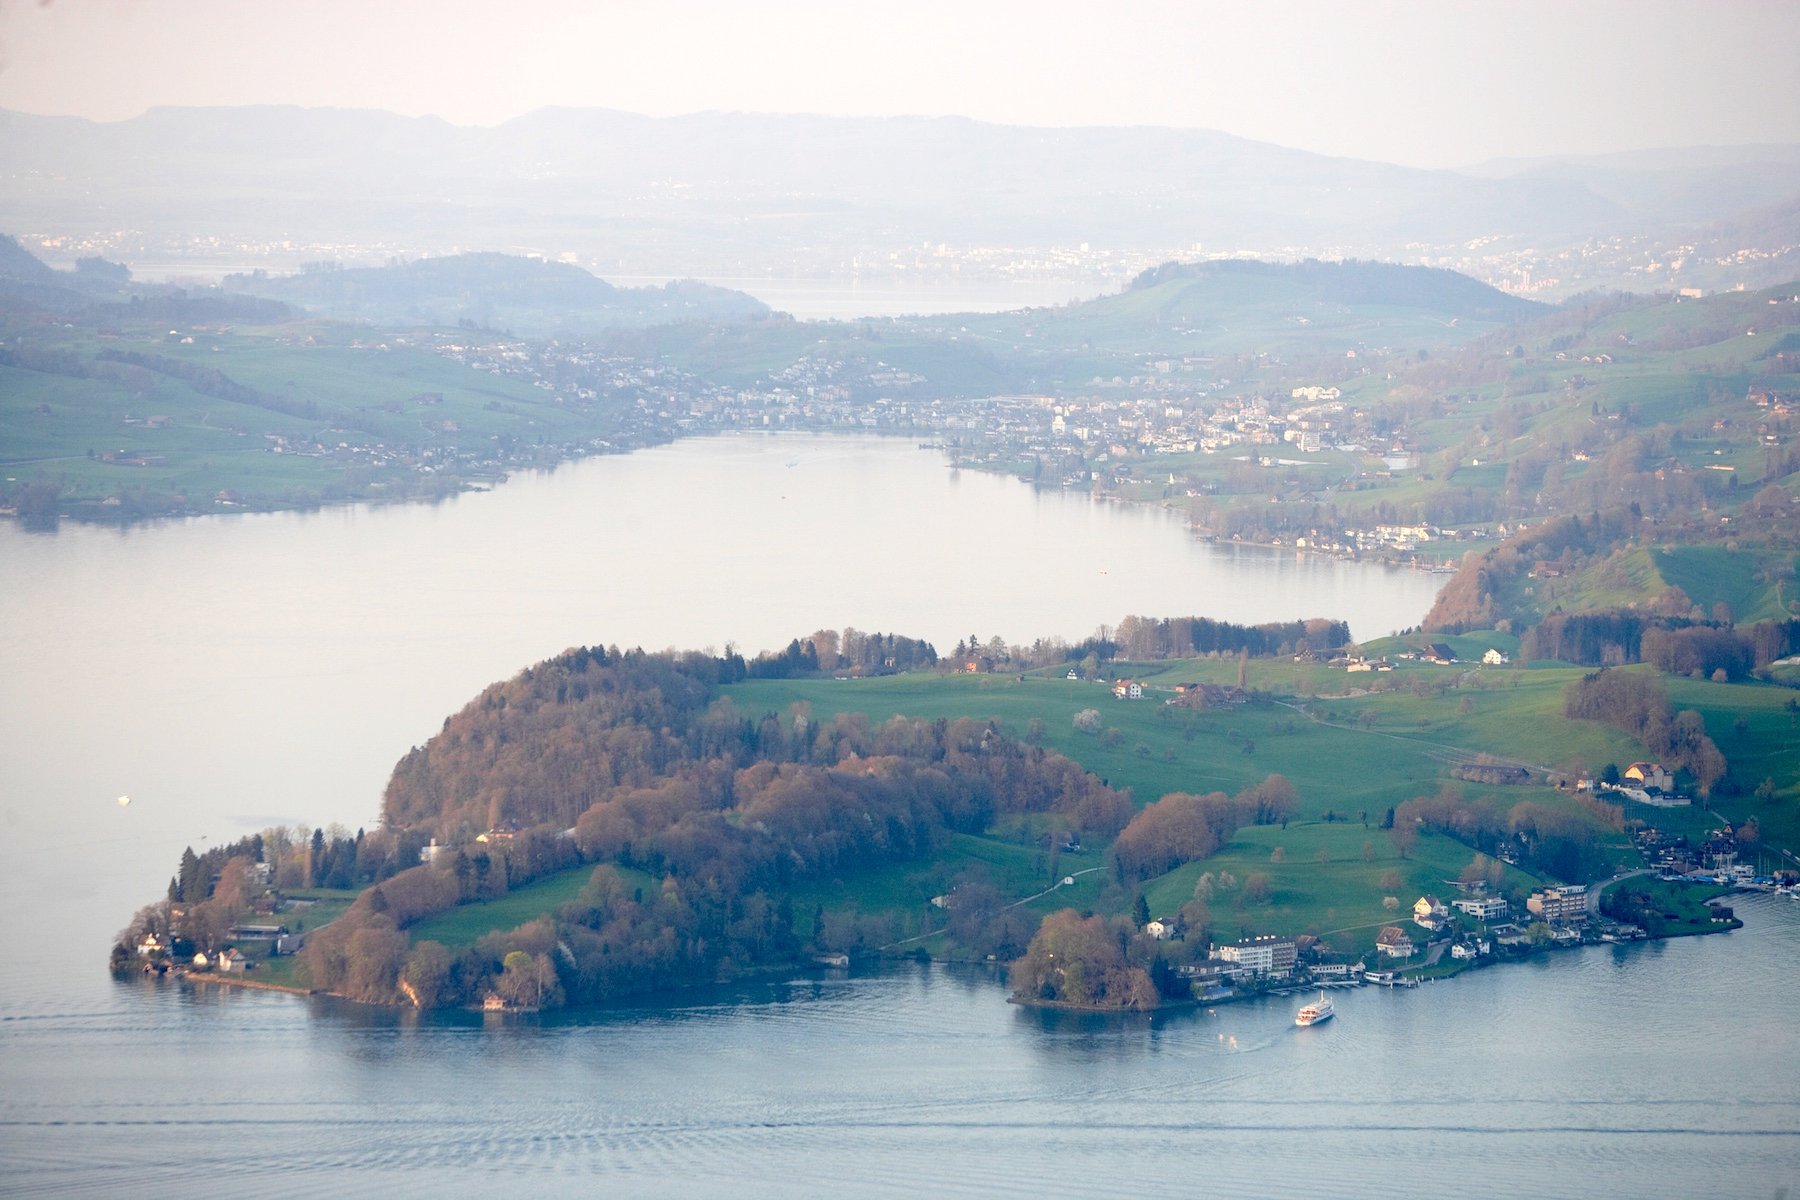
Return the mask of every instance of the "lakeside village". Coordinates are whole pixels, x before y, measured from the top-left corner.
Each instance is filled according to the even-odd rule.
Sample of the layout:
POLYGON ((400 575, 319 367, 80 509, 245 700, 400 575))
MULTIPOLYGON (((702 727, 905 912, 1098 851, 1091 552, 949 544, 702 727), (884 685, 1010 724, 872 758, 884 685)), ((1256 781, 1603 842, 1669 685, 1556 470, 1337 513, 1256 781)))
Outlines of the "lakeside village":
MULTIPOLYGON (((1572 884, 1542 887, 1525 896, 1521 910, 1481 879, 1444 880, 1448 904, 1432 893, 1419 896, 1404 919, 1396 896, 1383 901, 1398 918, 1367 939, 1366 930, 1352 931, 1348 947, 1308 935, 1252 935, 1211 944, 1205 956, 1175 968, 1196 1002, 1214 1003, 1312 990, 1366 986, 1417 987, 1421 982, 1549 950, 1724 931, 1742 924, 1720 900, 1734 892, 1768 892, 1800 902, 1800 874, 1758 875, 1751 863, 1738 862, 1739 844, 1728 827, 1711 831, 1699 844, 1642 827, 1633 836, 1649 867, 1596 885, 1572 884), (1699 907, 1672 899, 1672 889, 1696 884, 1711 893, 1699 907), (1657 898, 1632 893, 1631 880, 1650 877, 1665 889, 1657 898), (1662 911, 1666 904, 1689 912, 1662 911)), ((277 961, 298 954, 308 936, 347 908, 350 896, 287 895, 274 886, 271 864, 238 859, 254 920, 212 930, 187 929, 187 906, 168 904, 166 925, 114 950, 113 970, 310 994, 288 970, 273 970, 277 961)), ((1178 917, 1144 920, 1139 932, 1158 943, 1185 938, 1178 917)), ((454 849, 433 841, 418 851, 421 863, 433 864, 454 849)), ((476 836, 477 844, 516 838, 515 830, 497 829, 476 836)), ((847 955, 816 956, 815 966, 848 968, 847 955)), ((491 994, 484 1007, 491 1011, 527 1011, 491 994)), ((1650 777, 1652 789, 1668 777, 1653 764, 1632 764, 1650 777)), ((931 904, 948 908, 952 898, 938 895, 931 904)))
MULTIPOLYGON (((384 351, 397 346, 422 348, 476 371, 527 383, 577 411, 607 404, 619 417, 609 436, 564 445, 496 444, 407 448, 366 441, 355 430, 326 430, 305 439, 273 432, 262 435, 269 453, 434 475, 500 479, 513 470, 598 454, 621 453, 686 437, 737 431, 875 433, 919 438, 923 447, 943 450, 954 467, 1016 473, 1041 486, 1088 490, 1101 497, 1189 500, 1213 493, 1218 480, 1183 465, 1194 456, 1216 457, 1246 471, 1276 471, 1315 462, 1286 455, 1344 454, 1364 464, 1344 489, 1388 483, 1421 466, 1423 456, 1403 422, 1344 403, 1337 386, 1244 387, 1220 372, 1230 363, 1210 357, 1147 357, 1133 376, 1096 377, 1076 394, 944 397, 926 376, 881 362, 810 353, 748 386, 721 385, 662 362, 567 343, 472 337, 465 331, 352 342, 355 348, 384 351)), ((1444 543, 1490 540, 1513 530, 1370 523, 1367 528, 1318 529, 1293 541, 1293 548, 1340 557, 1371 557, 1438 568, 1453 553, 1444 543)), ((427 428, 453 437, 461 432, 454 420, 432 423, 426 413, 427 428)), ((414 400, 428 408, 436 398, 424 393, 414 400)))

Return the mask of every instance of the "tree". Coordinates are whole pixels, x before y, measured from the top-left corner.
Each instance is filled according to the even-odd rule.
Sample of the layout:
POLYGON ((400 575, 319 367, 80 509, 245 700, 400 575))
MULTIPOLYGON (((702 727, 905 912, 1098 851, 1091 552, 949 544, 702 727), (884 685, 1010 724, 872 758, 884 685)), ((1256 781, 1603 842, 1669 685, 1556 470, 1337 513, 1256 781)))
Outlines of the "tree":
POLYGON ((438 942, 426 940, 414 946, 407 958, 401 976, 403 984, 402 990, 418 1009, 435 1008, 444 996, 451 969, 451 960, 448 950, 438 942))
POLYGON ((1408 858, 1417 841, 1418 831, 1416 823, 1410 820, 1399 820, 1389 831, 1389 837, 1402 860, 1408 858))
POLYGON ((385 917, 378 917, 354 933, 349 939, 344 989, 349 998, 371 1003, 390 1003, 395 999, 400 972, 406 960, 407 940, 385 917))
POLYGON ((176 899, 182 903, 196 904, 207 898, 204 889, 206 881, 201 876, 200 861, 191 846, 185 848, 181 857, 176 878, 177 882, 176 899))
POLYGON ((1135 896, 1133 904, 1133 918, 1135 926, 1141 929, 1151 921, 1146 895, 1140 890, 1135 896))
POLYGON ((1147 970, 1127 964, 1120 938, 1098 917, 1086 917, 1067 909, 1046 916, 1024 953, 1008 970, 1015 998, 1098 1008, 1147 1009, 1155 1006, 1159 998, 1147 970))
POLYGON ((234 856, 225 863, 214 891, 213 901, 225 912, 234 915, 248 907, 251 899, 251 865, 247 857, 234 856))

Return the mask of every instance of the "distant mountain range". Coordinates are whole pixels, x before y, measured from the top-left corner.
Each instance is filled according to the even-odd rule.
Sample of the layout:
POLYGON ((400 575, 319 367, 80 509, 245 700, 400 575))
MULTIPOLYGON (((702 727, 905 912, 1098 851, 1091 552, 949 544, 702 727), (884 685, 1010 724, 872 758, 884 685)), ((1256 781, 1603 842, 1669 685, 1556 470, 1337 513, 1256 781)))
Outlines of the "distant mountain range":
MULTIPOLYGON (((600 110, 544 109, 489 129, 370 111, 247 107, 158 109, 116 124, 0 112, 1 227, 75 240, 109 230, 155 254, 185 247, 347 247, 371 254, 444 254, 477 249, 576 257, 605 276, 745 278, 939 270, 935 247, 1088 247, 1119 255, 1349 256, 1419 261, 1428 251, 1484 239, 1514 247, 1707 228, 1749 212, 1791 212, 1800 191, 1800 146, 1741 147, 1480 166, 1463 172, 1431 171, 1320 156, 1207 131, 1146 128, 1027 129, 952 118, 836 118, 715 113, 658 119, 600 110)), ((1775 233, 1800 242, 1790 217, 1775 233)))

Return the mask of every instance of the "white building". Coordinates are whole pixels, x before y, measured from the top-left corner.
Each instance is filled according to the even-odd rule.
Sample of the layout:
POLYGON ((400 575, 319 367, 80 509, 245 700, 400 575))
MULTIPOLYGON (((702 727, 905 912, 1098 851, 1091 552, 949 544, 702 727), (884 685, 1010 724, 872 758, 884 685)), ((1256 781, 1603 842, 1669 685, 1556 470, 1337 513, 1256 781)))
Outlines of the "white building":
POLYGON ((1497 896, 1459 898, 1452 901, 1452 907, 1471 916, 1484 921, 1503 919, 1507 916, 1509 907, 1506 900, 1497 896))
POLYGON ((1247 939, 1218 947, 1215 956, 1226 962, 1234 963, 1251 972, 1268 975, 1285 975, 1291 973, 1297 961, 1297 941, 1272 935, 1247 939))

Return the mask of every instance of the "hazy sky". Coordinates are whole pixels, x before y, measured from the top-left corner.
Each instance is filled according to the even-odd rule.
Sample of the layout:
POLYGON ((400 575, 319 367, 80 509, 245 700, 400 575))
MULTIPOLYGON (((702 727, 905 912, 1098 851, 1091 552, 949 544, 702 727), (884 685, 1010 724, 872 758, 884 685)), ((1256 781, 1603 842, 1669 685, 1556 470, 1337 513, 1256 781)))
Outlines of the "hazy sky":
POLYGON ((998 122, 1049 125, 1140 124, 1209 128, 1307 150, 1423 166, 1455 166, 1494 157, 1581 153, 1686 145, 1800 141, 1800 101, 1792 65, 1800 40, 1797 0, 1386 0, 1287 3, 1156 0, 886 0, 773 0, 511 0, 0 0, 0 108, 110 120, 134 116, 150 106, 271 103, 378 108, 490 125, 545 105, 606 107, 656 115, 715 110, 871 115, 962 115, 998 122))

